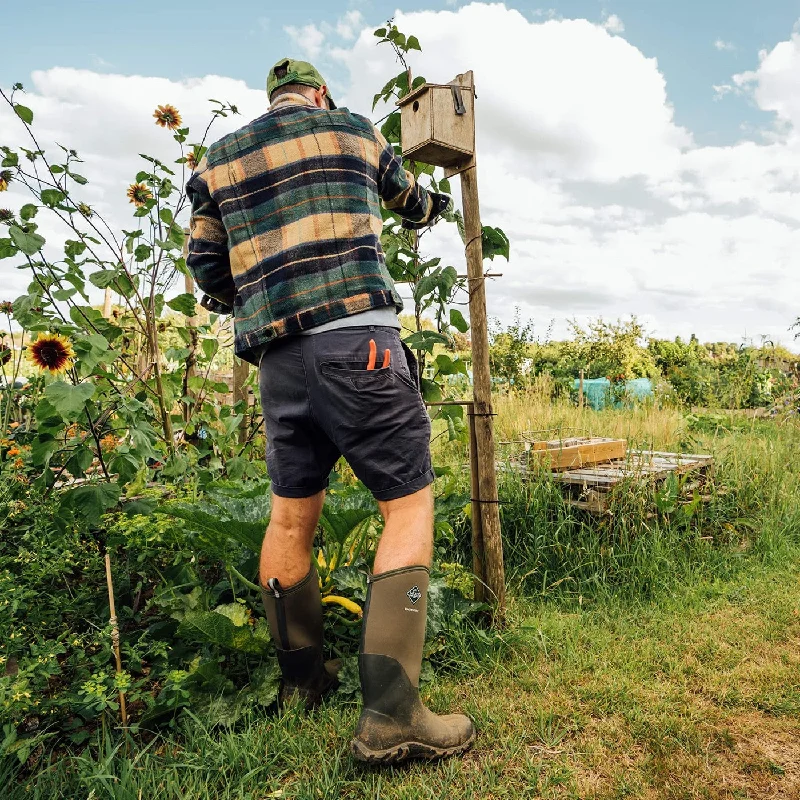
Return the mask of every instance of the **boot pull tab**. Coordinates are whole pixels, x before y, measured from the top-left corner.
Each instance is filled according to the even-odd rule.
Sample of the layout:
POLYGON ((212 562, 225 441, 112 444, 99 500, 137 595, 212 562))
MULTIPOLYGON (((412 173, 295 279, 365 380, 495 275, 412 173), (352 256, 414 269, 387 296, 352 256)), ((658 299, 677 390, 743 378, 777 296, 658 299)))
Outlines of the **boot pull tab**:
POLYGON ((270 578, 267 583, 267 585, 277 599, 281 597, 281 586, 277 578, 270 578))

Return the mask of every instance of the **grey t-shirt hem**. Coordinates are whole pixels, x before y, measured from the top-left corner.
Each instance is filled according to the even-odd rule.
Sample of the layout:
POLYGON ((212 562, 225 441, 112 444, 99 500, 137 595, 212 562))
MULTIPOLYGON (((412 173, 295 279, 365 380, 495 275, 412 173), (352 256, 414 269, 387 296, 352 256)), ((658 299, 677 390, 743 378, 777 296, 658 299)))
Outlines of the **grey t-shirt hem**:
POLYGON ((387 307, 367 311, 337 319, 303 331, 298 335, 312 335, 343 328, 369 326, 393 327, 400 330, 401 326, 396 311, 392 308, 387 307))

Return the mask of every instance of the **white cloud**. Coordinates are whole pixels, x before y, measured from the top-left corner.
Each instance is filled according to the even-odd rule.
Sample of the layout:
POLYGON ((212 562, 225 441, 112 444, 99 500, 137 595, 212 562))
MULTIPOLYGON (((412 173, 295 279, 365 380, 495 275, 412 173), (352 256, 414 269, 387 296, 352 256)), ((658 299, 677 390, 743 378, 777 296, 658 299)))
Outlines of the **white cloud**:
POLYGON ((720 100, 727 95, 735 92, 736 91, 732 85, 728 84, 722 84, 718 85, 712 85, 712 88, 715 94, 714 99, 716 101, 720 100))
POLYGON ((721 39, 716 39, 713 44, 716 50, 721 51, 732 51, 736 50, 736 46, 731 42, 725 41, 721 39))
MULTIPOLYGON (((447 82, 459 68, 475 69, 478 149, 483 223, 503 226, 512 241, 512 261, 499 267, 505 276, 488 287, 490 313, 508 319, 517 303, 543 327, 551 317, 561 320, 578 316, 639 314, 662 336, 697 334, 710 340, 762 334, 790 343, 789 325, 800 310, 800 285, 790 278, 791 253, 800 240, 800 196, 793 193, 796 155, 780 142, 746 142, 734 147, 697 148, 689 132, 675 124, 664 81, 656 62, 621 37, 585 20, 530 21, 503 5, 474 4, 456 11, 400 13, 395 21, 404 32, 420 35, 423 50, 412 62, 413 70, 434 82, 447 82), (507 75, 525 75, 522 90, 507 75)), ((800 115, 793 48, 790 54, 764 56, 759 72, 731 83, 731 90, 749 86, 759 104, 790 120, 800 115)), ((352 47, 336 56, 350 71, 351 85, 345 102, 366 111, 375 88, 398 70, 389 53, 375 47, 371 36, 364 33, 352 47)), ((438 246, 456 265, 463 263, 460 241, 450 232, 436 229, 428 244, 438 246)))
POLYGON ((293 26, 287 26, 283 29, 288 34, 294 45, 304 56, 310 59, 316 58, 321 52, 326 37, 324 32, 313 23, 309 23, 301 27, 293 26))
MULTIPOLYGON (((674 123, 672 107, 667 102, 665 82, 654 59, 648 59, 627 41, 585 20, 551 20, 541 23, 529 22, 520 12, 498 5, 471 4, 457 11, 398 13, 396 23, 406 33, 420 33, 423 52, 413 58, 414 71, 436 82, 447 82, 458 69, 474 68, 478 98, 478 147, 490 147, 533 178, 555 174, 580 180, 612 180, 638 174, 655 175, 671 171, 677 163, 681 149, 692 142, 686 131, 674 123)), ((375 48, 373 36, 365 31, 350 49, 334 53, 350 71, 351 86, 344 99, 356 108, 369 109, 374 90, 398 70, 389 48, 375 48)))
MULTIPOLYGON (((189 143, 198 142, 211 116, 207 98, 214 97, 237 105, 242 115, 216 119, 211 130, 212 139, 232 130, 264 112, 268 105, 265 91, 249 89, 242 81, 216 76, 176 81, 162 78, 105 74, 84 70, 56 68, 34 72, 22 101, 34 111, 34 130, 42 146, 54 157, 59 152, 56 143, 76 149, 84 163, 75 169, 90 179, 88 184, 75 190, 76 197, 86 202, 106 218, 115 230, 132 229, 137 226, 124 193, 138 171, 148 166, 137 154, 148 153, 171 165, 180 154, 171 134, 155 125, 152 115, 155 105, 169 103, 178 108, 185 124, 191 128, 189 143)), ((0 261, 0 299, 11 299, 23 292, 29 281, 27 272, 16 270, 10 259, 0 261)), ((0 109, 0 142, 9 146, 29 146, 20 123, 3 105, 0 109)), ((36 218, 49 244, 63 243, 68 231, 43 210, 36 218)), ((12 183, 10 192, 0 195, 0 205, 16 209, 31 199, 18 184, 12 183)), ((179 165, 173 165, 177 181, 186 180, 179 165)))
MULTIPOLYGON (((585 20, 529 20, 503 5, 470 5, 458 10, 397 15, 402 31, 420 36, 423 52, 413 54, 413 70, 435 82, 447 82, 458 69, 474 68, 477 86, 478 160, 483 223, 502 226, 512 239, 512 259, 491 265, 505 276, 488 284, 489 314, 510 321, 516 304, 543 329, 555 317, 555 336, 565 334, 567 317, 639 315, 657 335, 731 340, 763 334, 791 345, 788 327, 800 311, 800 283, 795 278, 800 232, 800 38, 794 36, 761 54, 757 66, 722 85, 751 95, 757 107, 774 113, 777 124, 771 136, 724 147, 697 147, 688 132, 675 124, 665 82, 656 62, 621 37, 585 20), (521 85, 509 77, 525 76, 521 85)), ((151 112, 157 103, 174 103, 197 135, 208 116, 208 96, 237 103, 243 116, 218 121, 211 136, 217 136, 264 112, 266 93, 217 75, 182 81, 56 69, 35 73, 27 103, 36 112, 35 128, 47 144, 57 141, 76 148, 86 161, 81 170, 92 182, 81 190, 88 202, 109 216, 116 227, 132 227, 131 207, 125 202, 124 191, 141 165, 137 152, 148 152, 170 162, 175 156, 171 137, 152 123, 151 112)), ((368 114, 374 91, 399 70, 388 48, 378 47, 366 23, 353 42, 332 52, 350 78, 345 101, 354 109, 368 114)), ((437 226, 422 245, 463 271, 463 246, 451 226, 437 226)), ((25 274, 2 261, 0 299, 12 298, 25 289, 25 274)), ((19 122, 0 111, 0 143, 19 142, 19 122)), ((25 201, 11 190, 1 199, 11 207, 25 201)), ((54 242, 64 232, 45 231, 54 242)))
POLYGON ((611 33, 620 34, 626 30, 623 22, 619 16, 615 14, 611 14, 603 20, 602 26, 611 33))
POLYGON ((345 13, 337 22, 335 29, 338 35, 342 38, 349 40, 354 39, 359 31, 364 25, 364 19, 362 13, 356 8, 345 13))
POLYGON ((763 50, 759 54, 759 65, 756 70, 743 72, 732 77, 736 85, 752 92, 756 102, 761 109, 775 112, 778 120, 789 125, 795 130, 800 131, 800 32, 794 32, 789 40, 781 42, 770 51, 763 50))

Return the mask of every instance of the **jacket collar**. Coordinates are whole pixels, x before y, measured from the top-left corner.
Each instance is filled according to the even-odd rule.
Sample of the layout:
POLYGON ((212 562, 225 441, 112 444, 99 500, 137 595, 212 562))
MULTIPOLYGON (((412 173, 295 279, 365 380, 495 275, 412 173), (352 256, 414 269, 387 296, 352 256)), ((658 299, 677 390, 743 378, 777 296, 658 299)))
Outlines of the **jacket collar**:
POLYGON ((281 107, 291 105, 300 105, 316 107, 314 103, 310 99, 299 93, 286 93, 281 95, 272 102, 270 106, 270 110, 274 110, 281 107))

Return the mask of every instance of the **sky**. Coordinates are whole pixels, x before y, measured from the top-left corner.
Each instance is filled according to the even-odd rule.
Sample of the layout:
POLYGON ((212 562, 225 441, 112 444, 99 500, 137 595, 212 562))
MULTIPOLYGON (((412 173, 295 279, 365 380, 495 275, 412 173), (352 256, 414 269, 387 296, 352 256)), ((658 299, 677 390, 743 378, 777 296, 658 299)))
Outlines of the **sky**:
MULTIPOLYGON (((371 32, 390 16, 424 48, 411 59, 413 71, 439 83, 468 68, 475 71, 478 175, 483 223, 503 227, 511 240, 511 261, 492 266, 504 276, 487 285, 489 314, 508 324, 518 307, 521 318, 534 320, 539 337, 566 335, 569 319, 638 317, 652 335, 669 338, 694 334, 707 341, 772 341, 796 345, 789 327, 800 314, 800 289, 794 258, 800 246, 800 2, 649 0, 479 3, 433 0, 398 5, 380 0, 267 2, 237 1, 234 14, 205 0, 125 3, 107 0, 0 2, 0 20, 8 31, 0 63, 0 86, 23 82, 41 139, 75 147, 85 160, 86 200, 124 227, 132 227, 123 192, 139 168, 137 152, 169 156, 171 141, 149 116, 157 103, 175 104, 195 131, 206 124, 209 96, 237 103, 243 116, 214 123, 218 136, 265 111, 264 79, 271 64, 286 54, 312 60, 326 76, 337 102, 369 115, 372 96, 397 69, 386 46, 377 48, 371 32)), ((456 234, 438 226, 425 245, 463 272, 463 251, 456 234)), ((23 292, 26 280, 5 261, 0 262, 0 301, 23 292)), ((22 131, 4 109, 0 113, 0 144, 20 144, 22 131)), ((0 206, 14 208, 26 198, 11 190, 0 197, 0 206)), ((64 232, 43 230, 55 244, 64 232)))

